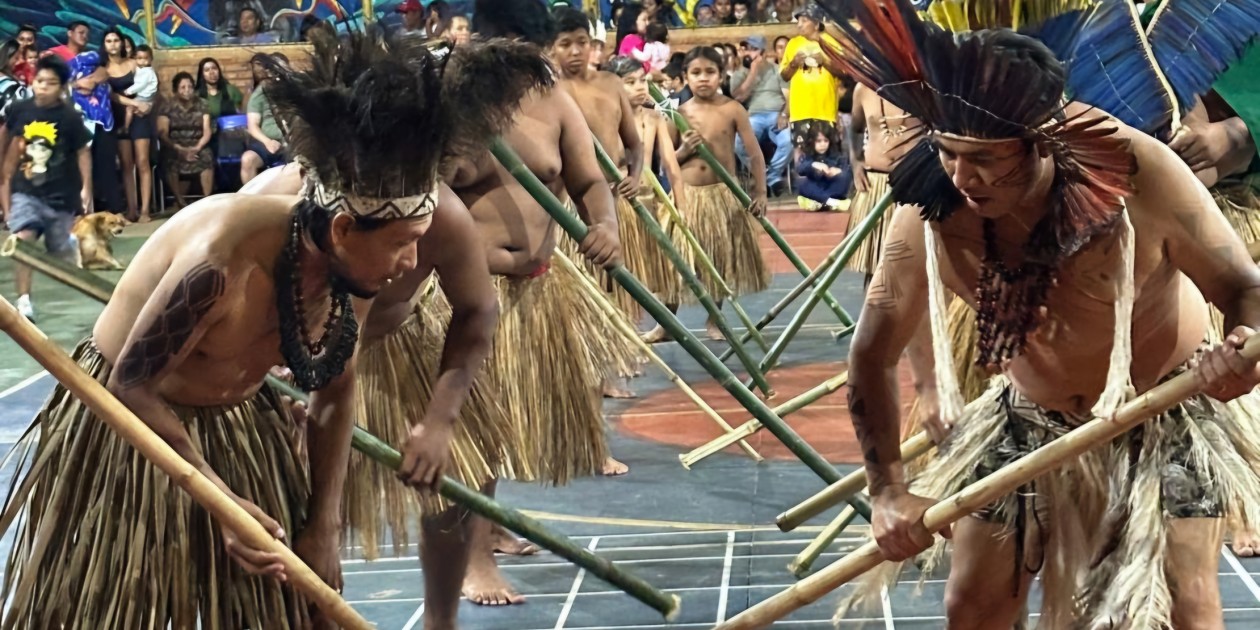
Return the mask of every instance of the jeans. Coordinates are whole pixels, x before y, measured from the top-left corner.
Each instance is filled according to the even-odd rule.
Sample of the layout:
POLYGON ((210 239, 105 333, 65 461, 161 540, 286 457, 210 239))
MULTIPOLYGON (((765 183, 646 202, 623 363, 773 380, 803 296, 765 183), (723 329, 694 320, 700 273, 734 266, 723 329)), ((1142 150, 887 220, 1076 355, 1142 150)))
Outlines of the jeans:
MULTIPOLYGON (((774 153, 768 164, 768 170, 766 175, 767 187, 774 187, 783 181, 793 148, 789 128, 775 130, 778 119, 778 112, 751 112, 750 120, 754 135, 758 142, 767 137, 772 140, 776 148, 774 153)), ((746 168, 750 166, 749 157, 743 145, 742 138, 737 136, 735 145, 736 155, 739 160, 746 168)))

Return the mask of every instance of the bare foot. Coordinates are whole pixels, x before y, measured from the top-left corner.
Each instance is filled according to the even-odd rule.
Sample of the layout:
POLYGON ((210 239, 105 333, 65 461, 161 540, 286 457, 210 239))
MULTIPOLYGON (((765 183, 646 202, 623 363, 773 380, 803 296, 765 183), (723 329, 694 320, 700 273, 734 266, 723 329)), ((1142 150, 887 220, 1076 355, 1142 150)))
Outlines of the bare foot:
POLYGON ((609 380, 604 382, 603 387, 603 397, 617 399, 630 399, 638 397, 633 391, 625 387, 620 386, 618 381, 609 380))
POLYGON ((524 603, 525 597, 518 593, 505 578, 495 562, 492 554, 474 551, 469 560, 469 565, 461 592, 464 597, 474 604, 488 606, 502 606, 524 603))
POLYGON ((601 471, 601 475, 606 476, 619 476, 627 474, 629 471, 629 467, 625 464, 609 456, 605 461, 604 465, 601 471))
POLYGON ((1256 532, 1244 530, 1239 530, 1232 534, 1231 548, 1236 556, 1241 557, 1256 557, 1260 552, 1260 536, 1256 532))
POLYGON ((724 341, 725 338, 719 328, 712 322, 706 322, 706 335, 707 339, 715 341, 724 341))
POLYGON ((143 224, 144 223, 148 223, 152 221, 152 218, 147 214, 142 214, 139 219, 138 222, 143 224))
POLYGON ((492 532, 492 551, 509 555, 524 556, 534 555, 540 550, 538 546, 523 539, 519 539, 513 534, 501 525, 494 524, 492 532))
POLYGON ((657 343, 669 340, 669 337, 664 328, 658 325, 657 327, 641 335, 641 338, 648 343, 657 343))

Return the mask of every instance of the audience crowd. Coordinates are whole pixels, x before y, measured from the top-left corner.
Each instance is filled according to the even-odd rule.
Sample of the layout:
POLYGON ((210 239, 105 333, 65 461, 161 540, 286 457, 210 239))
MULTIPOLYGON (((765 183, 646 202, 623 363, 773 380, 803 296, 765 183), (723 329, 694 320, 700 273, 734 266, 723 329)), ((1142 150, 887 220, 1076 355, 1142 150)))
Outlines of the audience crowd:
MULTIPOLYGON (((43 237, 50 252, 69 256, 70 227, 77 215, 108 211, 137 222, 148 222, 156 213, 153 207, 182 209, 194 187, 202 195, 235 190, 265 169, 288 161, 284 134, 262 87, 269 81, 267 55, 287 64, 283 53, 257 53, 249 60, 250 85, 233 85, 218 58, 203 57, 194 70, 176 73, 161 91, 152 50, 113 26, 95 34, 89 25, 78 20, 67 25, 64 44, 39 51, 36 28, 26 25, 0 47, 0 198, 4 226, 26 240, 43 237)), ((843 209, 851 178, 844 138, 850 82, 820 54, 821 13, 800 0, 639 0, 613 3, 604 18, 616 31, 592 49, 590 64, 598 69, 613 56, 633 57, 677 106, 688 99, 681 52, 670 50, 670 29, 695 26, 795 22, 797 35, 769 40, 759 35, 715 46, 724 61, 722 92, 744 105, 767 162, 766 180, 772 197, 798 190, 800 204, 811 209, 843 209)), ((440 0, 424 5, 418 0, 402 0, 380 24, 395 38, 444 39, 458 46, 470 40, 470 19, 440 0)), ((217 27, 222 44, 251 45, 311 38, 316 29, 333 32, 330 22, 308 19, 289 29, 267 20, 251 3, 233 3, 240 7, 217 27)), ((29 278, 19 278, 19 308, 29 315, 29 278)), ((749 161, 741 142, 735 148, 746 178, 749 161)))

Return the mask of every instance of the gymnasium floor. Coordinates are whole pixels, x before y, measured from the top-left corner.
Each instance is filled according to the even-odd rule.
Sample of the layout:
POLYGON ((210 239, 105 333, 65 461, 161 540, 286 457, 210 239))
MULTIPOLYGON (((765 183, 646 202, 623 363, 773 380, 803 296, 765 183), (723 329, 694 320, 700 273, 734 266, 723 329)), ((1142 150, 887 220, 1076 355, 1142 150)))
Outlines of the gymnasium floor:
MULTIPOLYGON (((734 447, 685 470, 679 464, 678 455, 718 435, 719 430, 650 365, 633 384, 640 396, 637 400, 607 402, 614 454, 632 467, 628 477, 584 479, 559 489, 505 483, 499 497, 657 586, 681 596, 684 604, 676 623, 666 626, 658 614, 547 552, 528 558, 503 558, 507 574, 529 600, 523 606, 484 608, 465 603, 460 615, 464 629, 484 630, 708 628, 795 582, 785 567, 834 513, 828 513, 795 532, 784 535, 772 526, 776 514, 823 487, 822 482, 763 431, 749 441, 768 458, 758 465, 734 447)), ((347 551, 345 598, 378 627, 391 630, 419 628, 423 605, 420 571, 413 546, 401 558, 364 562, 354 548, 347 551)), ((786 354, 785 366, 772 373, 778 404, 843 370, 848 343, 831 339, 837 320, 825 307, 817 309, 786 354)), ((0 340, 0 442, 5 448, 21 433, 51 388, 51 380, 6 337, 0 340)), ((927 629, 943 627, 943 575, 933 575, 918 597, 913 583, 893 590, 881 607, 842 623, 841 628, 927 629)), ((788 419, 810 443, 846 472, 859 458, 841 394, 833 394, 788 419)), ((42 330, 67 349, 89 331, 100 308, 91 300, 38 276, 34 292, 42 330)), ((1229 629, 1260 628, 1260 560, 1238 559, 1223 548, 1220 576, 1229 629)), ((776 210, 770 215, 810 266, 816 264, 842 236, 847 215, 776 210)), ((662 357, 734 426, 750 417, 674 343, 656 346, 662 357)), ((798 279, 767 238, 762 247, 777 272, 772 290, 740 301, 756 319, 798 279)), ((830 629, 834 594, 778 623, 777 628, 830 629)), ((832 291, 855 317, 860 303, 861 277, 846 271, 832 291)), ((860 544, 865 528, 854 524, 817 564, 829 563, 860 544)), ((120 260, 128 261, 152 227, 134 226, 116 242, 120 260)), ((11 300, 11 262, 0 258, 0 293, 11 300)), ((683 322, 698 333, 703 327, 703 313, 697 308, 682 311, 683 322)), ((6 487, 13 470, 0 470, 0 487, 6 487)), ((792 310, 769 331, 777 335, 792 310)), ((7 556, 8 538, 0 546, 7 556)))

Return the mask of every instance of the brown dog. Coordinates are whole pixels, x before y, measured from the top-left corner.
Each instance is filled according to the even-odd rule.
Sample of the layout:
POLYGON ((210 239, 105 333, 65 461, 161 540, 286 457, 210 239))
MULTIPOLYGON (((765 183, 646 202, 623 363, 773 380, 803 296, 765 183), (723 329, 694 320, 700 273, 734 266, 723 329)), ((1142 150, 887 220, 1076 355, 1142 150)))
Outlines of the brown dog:
POLYGON ((123 270, 123 265, 114 258, 110 241, 121 233, 124 227, 130 224, 122 215, 106 212, 101 212, 78 218, 72 228, 72 233, 78 241, 79 259, 79 267, 86 269, 102 269, 123 270))

